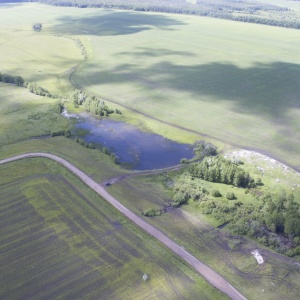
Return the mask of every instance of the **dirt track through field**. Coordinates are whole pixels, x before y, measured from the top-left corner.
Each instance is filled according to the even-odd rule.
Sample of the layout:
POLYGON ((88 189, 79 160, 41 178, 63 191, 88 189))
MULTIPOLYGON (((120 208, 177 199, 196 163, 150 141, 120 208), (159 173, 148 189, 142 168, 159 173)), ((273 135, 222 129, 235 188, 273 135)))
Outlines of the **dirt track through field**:
POLYGON ((189 264, 196 270, 211 284, 234 300, 245 300, 246 298, 232 286, 219 274, 197 259, 189 253, 182 247, 177 244, 160 231, 136 215, 124 206, 110 194, 101 186, 88 176, 66 160, 54 155, 46 153, 29 153, 5 159, 0 161, 0 165, 25 158, 36 157, 43 157, 51 159, 59 163, 77 176, 91 188, 133 222, 149 234, 157 239, 172 251, 189 264))

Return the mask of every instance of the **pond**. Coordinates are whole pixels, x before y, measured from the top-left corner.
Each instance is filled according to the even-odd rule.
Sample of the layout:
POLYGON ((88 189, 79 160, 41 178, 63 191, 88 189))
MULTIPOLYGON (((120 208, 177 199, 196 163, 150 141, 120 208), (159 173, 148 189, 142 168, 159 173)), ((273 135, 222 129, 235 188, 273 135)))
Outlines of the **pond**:
POLYGON ((119 159, 120 163, 128 168, 139 170, 145 170, 158 169, 172 166, 180 163, 180 158, 186 158, 190 159, 194 156, 193 149, 193 145, 185 144, 181 144, 165 138, 157 134, 145 132, 132 125, 123 122, 112 120, 108 118, 97 118, 85 113, 77 115, 69 115, 65 112, 65 116, 77 119, 73 128, 72 133, 90 143, 99 144, 108 148, 111 153, 115 153, 119 159))

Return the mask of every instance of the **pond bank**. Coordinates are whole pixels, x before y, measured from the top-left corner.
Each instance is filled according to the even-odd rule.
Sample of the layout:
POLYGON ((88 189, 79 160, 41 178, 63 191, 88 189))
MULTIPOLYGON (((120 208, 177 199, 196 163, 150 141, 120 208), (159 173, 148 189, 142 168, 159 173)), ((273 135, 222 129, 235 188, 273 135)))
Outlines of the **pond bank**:
POLYGON ((62 115, 70 119, 75 120, 72 134, 81 138, 90 143, 98 144, 108 148, 110 152, 116 154, 121 164, 126 168, 138 170, 151 170, 164 168, 179 164, 182 158, 190 159, 194 156, 193 149, 193 145, 189 144, 182 144, 165 138, 157 134, 143 131, 134 126, 121 121, 117 121, 107 118, 97 118, 86 113, 74 114, 69 114, 65 110, 62 115))

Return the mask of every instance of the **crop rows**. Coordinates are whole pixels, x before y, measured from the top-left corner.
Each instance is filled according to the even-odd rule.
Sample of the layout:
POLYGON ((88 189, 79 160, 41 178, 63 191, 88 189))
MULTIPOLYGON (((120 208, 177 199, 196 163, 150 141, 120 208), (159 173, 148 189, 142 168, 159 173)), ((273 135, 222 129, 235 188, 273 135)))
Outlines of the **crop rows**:
MULTIPOLYGON (((1 184, 0 205, 0 299, 51 299, 55 298, 82 299, 133 299, 144 299, 145 294, 150 298, 160 298, 169 299, 180 298, 187 299, 200 293, 200 287, 208 285, 200 280, 195 281, 191 275, 187 275, 186 268, 154 241, 148 238, 144 238, 142 233, 135 229, 131 232, 132 225, 110 207, 100 198, 92 194, 88 194, 80 189, 80 184, 71 182, 65 177, 59 174, 27 176, 1 184), (149 280, 143 281, 142 276, 145 271, 149 276, 149 280)), ((6 166, 0 174, 2 177, 7 172, 15 170, 15 165, 11 169, 6 166)), ((206 293, 215 293, 220 298, 219 293, 208 287, 206 293)), ((33 167, 38 162, 33 160, 33 167)))

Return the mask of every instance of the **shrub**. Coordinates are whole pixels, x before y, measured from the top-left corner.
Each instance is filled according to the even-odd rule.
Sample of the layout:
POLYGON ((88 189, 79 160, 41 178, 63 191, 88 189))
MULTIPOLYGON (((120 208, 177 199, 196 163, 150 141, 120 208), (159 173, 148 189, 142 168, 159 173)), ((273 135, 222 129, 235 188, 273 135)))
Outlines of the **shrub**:
POLYGON ((218 191, 220 190, 213 190, 211 193, 212 196, 215 197, 220 197, 223 195, 218 191))
POLYGON ((188 159, 186 158, 182 158, 180 161, 181 164, 187 163, 188 161, 188 159))
POLYGON ((14 83, 18 86, 23 86, 24 82, 24 79, 20 76, 15 76, 14 79, 14 83))
POLYGON ((14 83, 14 77, 6 74, 3 74, 1 80, 3 81, 1 82, 8 83, 14 83))
POLYGON ((256 185, 259 186, 263 185, 261 178, 258 178, 256 181, 256 185))
POLYGON ((145 216, 151 217, 155 216, 159 216, 161 215, 163 211, 161 210, 156 210, 153 208, 151 209, 145 210, 142 214, 145 216))
POLYGON ((102 153, 105 154, 109 154, 109 151, 107 147, 103 147, 102 149, 102 153))
POLYGON ((234 193, 233 192, 229 192, 226 194, 226 198, 229 200, 234 200, 236 198, 234 193))

